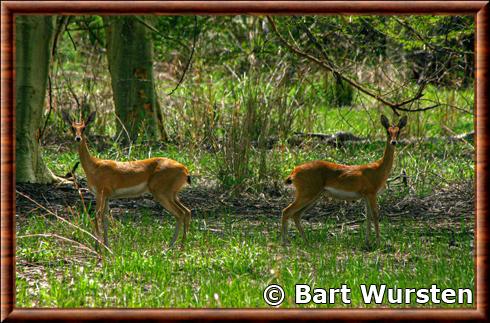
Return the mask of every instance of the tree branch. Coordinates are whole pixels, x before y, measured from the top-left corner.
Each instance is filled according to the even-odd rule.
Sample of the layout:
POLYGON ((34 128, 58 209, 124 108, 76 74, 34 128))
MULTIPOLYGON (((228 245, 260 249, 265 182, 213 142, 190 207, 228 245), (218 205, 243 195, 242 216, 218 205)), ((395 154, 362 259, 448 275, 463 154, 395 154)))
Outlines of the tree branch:
POLYGON ((407 112, 418 112, 430 110, 436 108, 440 106, 441 104, 437 103, 439 104, 437 104, 427 107, 415 109, 412 109, 397 107, 398 111, 399 110, 407 112))
POLYGON ((195 52, 195 48, 197 40, 197 33, 198 35, 197 28, 197 16, 194 16, 194 30, 193 43, 192 50, 185 68, 183 72, 179 81, 173 90, 166 95, 170 95, 169 96, 173 94, 178 88, 183 81, 186 74, 191 64, 194 52, 195 52))
POLYGON ((136 20, 146 27, 147 28, 158 35, 164 39, 166 39, 174 42, 187 49, 187 50, 191 49, 187 45, 183 43, 179 40, 164 34, 161 32, 155 27, 144 21, 141 17, 137 16, 134 16, 136 20))
MULTIPOLYGON (((408 99, 401 102, 392 102, 380 95, 362 85, 356 81, 343 74, 337 66, 333 62, 331 58, 327 54, 320 43, 316 39, 309 29, 305 25, 303 28, 309 39, 321 52, 324 59, 323 61, 303 51, 294 45, 290 43, 280 34, 274 21, 269 15, 267 19, 271 25, 274 32, 282 43, 293 52, 307 59, 316 63, 332 73, 363 93, 388 106, 392 109, 395 115, 399 116, 398 110, 403 111, 417 111, 415 110, 403 109, 401 107, 417 100, 423 96, 423 90, 425 89, 426 83, 422 83, 414 97, 408 99)), ((429 106, 426 110, 434 108, 429 106)), ((421 108, 417 110, 423 111, 421 108)))

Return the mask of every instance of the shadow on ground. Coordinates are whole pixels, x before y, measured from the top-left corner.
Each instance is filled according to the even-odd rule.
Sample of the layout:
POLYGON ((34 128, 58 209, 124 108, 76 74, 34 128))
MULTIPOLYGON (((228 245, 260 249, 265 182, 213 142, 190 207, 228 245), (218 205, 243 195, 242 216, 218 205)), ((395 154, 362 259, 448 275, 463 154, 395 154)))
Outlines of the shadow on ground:
MULTIPOLYGON (((475 199, 474 184, 471 180, 463 183, 454 183, 444 188, 436 189, 428 196, 422 197, 408 194, 401 197, 395 197, 396 189, 389 189, 380 196, 380 212, 381 216, 393 218, 402 217, 411 217, 430 218, 436 222, 466 219, 474 221, 475 209, 475 199)), ((273 196, 244 194, 232 196, 226 196, 216 188, 194 185, 185 189, 180 195, 182 201, 192 209, 193 216, 230 214, 234 216, 246 219, 257 219, 263 216, 275 217, 279 220, 281 210, 293 200, 293 191, 273 196)), ((23 194, 17 194, 16 203, 16 211, 18 221, 26 220, 32 212, 44 212, 39 206, 22 195, 26 195, 46 208, 63 216, 68 207, 81 207, 84 202, 86 206, 95 204, 94 196, 86 189, 86 185, 83 181, 79 183, 81 189, 76 189, 74 185, 66 184, 61 185, 17 184, 16 190, 23 194)), ((364 205, 362 201, 352 202, 338 201, 325 197, 313 208, 303 215, 303 219, 313 222, 321 222, 325 217, 334 216, 339 222, 352 221, 356 222, 364 218, 364 205)), ((149 195, 135 199, 127 199, 111 200, 110 205, 113 216, 117 218, 126 214, 137 214, 142 210, 151 211, 157 216, 163 213, 162 207, 149 195)))

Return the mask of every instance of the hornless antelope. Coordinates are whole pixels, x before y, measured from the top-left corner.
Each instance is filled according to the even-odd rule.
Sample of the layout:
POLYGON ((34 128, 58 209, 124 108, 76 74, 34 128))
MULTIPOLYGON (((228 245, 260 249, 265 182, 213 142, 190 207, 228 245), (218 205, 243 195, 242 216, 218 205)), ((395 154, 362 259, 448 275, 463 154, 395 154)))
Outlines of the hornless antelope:
POLYGON ((70 125, 75 137, 75 141, 80 143, 78 151, 81 163, 87 178, 89 188, 94 194, 96 198, 96 219, 95 223, 96 235, 100 240, 100 222, 102 221, 104 230, 103 235, 104 244, 108 247, 108 239, 107 234, 108 222, 105 214, 108 210, 109 199, 137 197, 150 192, 156 200, 169 212, 176 218, 176 226, 170 246, 174 244, 178 237, 180 229, 183 225, 183 236, 182 241, 184 241, 190 224, 191 214, 190 210, 181 203, 177 195, 184 185, 190 182, 189 172, 185 166, 171 159, 165 158, 154 158, 125 162, 98 159, 90 155, 84 132, 86 128, 95 118, 95 112, 91 113, 86 121, 74 122, 66 112, 62 111, 63 119, 70 125))
POLYGON ((375 162, 363 165, 345 165, 322 161, 314 161, 297 166, 286 180, 286 184, 293 184, 296 190, 295 201, 282 211, 282 239, 284 244, 288 243, 287 236, 288 219, 292 218, 301 236, 306 240, 305 234, 300 221, 301 214, 312 206, 321 196, 325 189, 331 197, 342 200, 353 200, 364 199, 367 208, 366 235, 366 244, 369 244, 369 236, 371 229, 371 224, 374 219, 377 243, 380 241, 379 228, 378 208, 376 198, 378 191, 384 187, 393 164, 395 146, 401 130, 407 123, 407 116, 402 117, 397 125, 390 126, 388 119, 383 114, 380 121, 387 133, 387 141, 383 157, 375 162))

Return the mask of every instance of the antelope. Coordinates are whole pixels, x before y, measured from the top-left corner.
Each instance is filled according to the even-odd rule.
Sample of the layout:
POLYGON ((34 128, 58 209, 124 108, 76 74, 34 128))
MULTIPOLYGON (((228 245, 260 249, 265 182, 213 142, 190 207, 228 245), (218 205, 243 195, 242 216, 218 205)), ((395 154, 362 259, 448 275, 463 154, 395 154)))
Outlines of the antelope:
POLYGON ((402 117, 397 125, 390 125, 389 121, 386 116, 381 115, 381 124, 386 129, 387 139, 383 157, 375 162, 362 165, 345 165, 319 160, 306 163, 296 167, 286 180, 286 184, 293 184, 296 191, 294 201, 282 211, 282 240, 284 244, 288 244, 287 233, 288 220, 292 218, 302 238, 306 241, 306 237, 300 221, 301 214, 314 205, 324 192, 334 198, 342 200, 355 200, 364 199, 366 206, 366 244, 369 245, 369 238, 372 221, 374 223, 377 245, 380 241, 377 196, 378 192, 385 187, 386 181, 392 168, 395 148, 401 129, 407 125, 407 116, 402 117))
POLYGON ((106 214, 109 207, 109 199, 120 198, 131 198, 138 197, 149 192, 176 220, 176 226, 170 246, 174 246, 183 225, 183 233, 182 242, 185 241, 191 218, 191 211, 181 203, 177 195, 184 185, 191 183, 189 172, 185 166, 171 159, 165 158, 153 158, 142 160, 123 162, 99 159, 90 155, 85 134, 85 130, 94 119, 96 113, 92 112, 85 121, 75 122, 66 111, 62 111, 63 120, 71 126, 75 141, 79 143, 78 151, 82 167, 86 175, 89 189, 96 196, 96 217, 95 226, 96 236, 101 242, 100 221, 103 225, 103 241, 107 248, 109 244, 107 235, 108 225, 106 214))

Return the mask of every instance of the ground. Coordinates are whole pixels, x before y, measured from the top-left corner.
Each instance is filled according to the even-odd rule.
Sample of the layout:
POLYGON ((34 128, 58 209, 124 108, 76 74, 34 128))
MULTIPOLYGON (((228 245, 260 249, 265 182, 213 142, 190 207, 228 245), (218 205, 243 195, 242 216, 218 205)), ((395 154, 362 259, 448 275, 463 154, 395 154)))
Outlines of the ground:
MULTIPOLYGON (((80 306, 177 307, 267 307, 260 295, 268 284, 277 283, 285 288, 287 296, 283 307, 296 307, 291 296, 295 283, 305 283, 326 288, 342 284, 385 283, 392 286, 429 288, 435 282, 439 287, 474 288, 474 184, 470 181, 452 184, 421 198, 408 194, 404 198, 392 192, 402 185, 394 183, 379 197, 381 212, 381 246, 368 248, 364 244, 364 205, 360 202, 341 202, 325 198, 303 216, 308 244, 300 239, 294 226, 290 226, 291 246, 283 247, 280 243, 279 230, 280 212, 292 199, 292 194, 225 195, 217 189, 196 183, 181 192, 181 200, 192 209, 193 217, 189 240, 173 249, 167 249, 175 222, 171 216, 149 197, 111 201, 112 218, 109 236, 113 255, 101 258, 91 253, 93 242, 76 229, 65 225, 21 194, 27 196, 76 225, 90 229, 90 218, 82 210, 81 196, 90 210, 95 198, 85 189, 84 181, 80 180, 80 192, 70 185, 49 185, 19 184, 17 198, 17 304, 21 306, 76 307, 80 306), (41 233, 49 236, 28 236, 41 233), (58 235, 71 240, 62 240, 58 235)), ((353 304, 322 305, 365 307, 358 295, 353 295, 353 304)), ((401 306, 385 304, 380 306, 401 306)))

